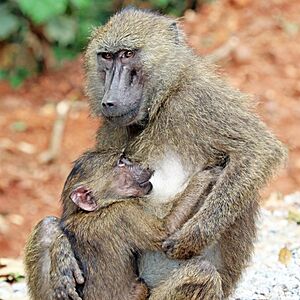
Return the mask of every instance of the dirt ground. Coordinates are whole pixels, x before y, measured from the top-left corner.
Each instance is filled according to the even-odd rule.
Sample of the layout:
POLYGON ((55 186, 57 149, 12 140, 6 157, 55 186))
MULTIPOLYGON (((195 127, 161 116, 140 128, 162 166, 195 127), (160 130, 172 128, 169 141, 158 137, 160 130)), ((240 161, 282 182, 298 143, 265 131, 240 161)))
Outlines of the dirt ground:
MULTIPOLYGON (((52 71, 27 81, 20 89, 14 91, 6 82, 0 82, 0 257, 16 257, 22 254, 24 243, 34 224, 47 215, 58 215, 60 211, 59 197, 66 177, 71 168, 71 163, 85 150, 93 145, 98 121, 89 117, 87 102, 83 90, 83 74, 81 57, 74 61, 66 63, 62 69, 52 71), (72 108, 68 116, 59 157, 53 163, 43 163, 39 155, 48 149, 53 125, 56 118, 55 104, 63 100, 72 101, 72 108)), ((253 95, 257 104, 257 111, 268 125, 290 149, 290 156, 287 166, 269 185, 262 193, 264 199, 272 198, 278 206, 281 200, 280 194, 285 195, 300 190, 300 13, 300 2, 296 0, 271 0, 267 1, 235 0, 223 0, 203 7, 197 12, 187 11, 183 23, 189 42, 199 54, 206 55, 220 49, 225 49, 234 36, 235 46, 222 57, 217 63, 229 82, 240 89, 253 95)))

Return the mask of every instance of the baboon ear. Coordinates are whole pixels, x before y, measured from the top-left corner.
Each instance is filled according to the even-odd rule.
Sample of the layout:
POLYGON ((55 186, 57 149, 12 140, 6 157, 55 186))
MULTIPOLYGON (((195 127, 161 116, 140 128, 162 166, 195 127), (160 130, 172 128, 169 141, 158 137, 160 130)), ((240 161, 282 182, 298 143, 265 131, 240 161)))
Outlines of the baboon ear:
POLYGON ((75 188, 70 195, 71 200, 79 207, 83 210, 88 211, 93 211, 97 209, 98 207, 98 205, 92 192, 93 191, 83 186, 78 186, 80 187, 75 188))

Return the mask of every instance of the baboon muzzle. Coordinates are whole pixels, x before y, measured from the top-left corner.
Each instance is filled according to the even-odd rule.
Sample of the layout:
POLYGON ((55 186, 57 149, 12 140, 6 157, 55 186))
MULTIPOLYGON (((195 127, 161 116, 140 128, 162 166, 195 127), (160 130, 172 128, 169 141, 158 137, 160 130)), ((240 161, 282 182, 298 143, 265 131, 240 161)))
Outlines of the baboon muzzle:
POLYGON ((123 63, 118 60, 113 62, 112 68, 106 71, 105 82, 105 92, 101 104, 101 109, 104 116, 114 122, 126 125, 134 120, 139 111, 142 96, 143 86, 141 70, 140 72, 133 63, 123 63))

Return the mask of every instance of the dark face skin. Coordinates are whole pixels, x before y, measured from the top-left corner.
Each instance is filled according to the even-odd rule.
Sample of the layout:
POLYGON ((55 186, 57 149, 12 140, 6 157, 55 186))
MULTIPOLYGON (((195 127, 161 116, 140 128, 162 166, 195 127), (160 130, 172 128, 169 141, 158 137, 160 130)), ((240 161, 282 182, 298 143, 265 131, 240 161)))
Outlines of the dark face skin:
POLYGON ((121 50, 115 53, 105 52, 100 52, 97 54, 98 66, 98 70, 104 83, 104 95, 101 104, 101 110, 104 117, 115 124, 121 126, 127 126, 135 122, 141 107, 143 88, 143 78, 139 56, 139 52, 135 50, 121 50))
MULTIPOLYGON (((119 197, 123 198, 132 197, 141 197, 147 195, 152 189, 152 185, 150 181, 149 181, 153 173, 154 172, 147 168, 143 168, 137 164, 132 163, 132 162, 123 156, 119 160, 113 172, 112 179, 111 183, 109 187, 109 191, 112 197, 119 197)), ((96 210, 100 206, 96 198, 93 190, 84 185, 81 185, 73 190, 70 196, 71 199, 77 206, 86 211, 92 211, 96 210)))

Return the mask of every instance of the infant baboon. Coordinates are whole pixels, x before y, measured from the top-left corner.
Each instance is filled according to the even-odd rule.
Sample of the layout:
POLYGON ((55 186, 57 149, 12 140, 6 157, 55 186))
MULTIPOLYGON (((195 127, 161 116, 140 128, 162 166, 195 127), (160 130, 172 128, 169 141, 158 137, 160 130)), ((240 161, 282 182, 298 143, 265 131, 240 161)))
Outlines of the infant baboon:
POLYGON ((63 195, 64 199, 70 199, 84 211, 75 211, 69 215, 65 213, 61 221, 61 227, 72 243, 75 254, 81 265, 85 280, 84 286, 78 289, 82 299, 98 300, 103 299, 125 299, 142 300, 147 298, 147 286, 139 281, 134 260, 135 252, 146 249, 159 250, 164 233, 162 221, 142 209, 143 204, 139 198, 125 198, 129 197, 141 197, 149 193, 152 187, 149 180, 153 172, 130 162, 127 158, 123 157, 119 159, 116 167, 100 178, 91 175, 94 169, 103 174, 104 163, 99 157, 104 157, 96 153, 90 152, 82 157, 77 163, 86 176, 78 176, 69 177, 65 185, 63 195))
MULTIPOLYGON (((142 300, 148 297, 148 288, 138 277, 136 255, 146 250, 158 251, 161 247, 161 243, 167 234, 179 227, 185 221, 186 215, 192 214, 192 209, 197 203, 177 203, 163 220, 152 214, 146 198, 138 198, 146 195, 151 191, 152 185, 149 180, 153 172, 133 163, 123 156, 118 161, 116 166, 102 177, 96 175, 105 173, 103 168, 107 169, 106 162, 113 160, 107 157, 112 154, 105 155, 98 152, 87 152, 76 163, 64 186, 62 197, 65 206, 63 216, 60 222, 60 227, 71 243, 74 252, 82 273, 85 279, 84 284, 77 285, 76 292, 82 299, 93 300, 106 300, 110 299, 119 300, 142 300)), ((54 290, 50 289, 52 278, 47 281, 48 287, 42 287, 36 279, 48 275, 43 273, 37 274, 39 269, 31 270, 32 260, 28 254, 25 261, 28 275, 28 285, 32 299, 68 299, 68 294, 64 292, 64 278, 60 278, 61 282, 52 282, 57 288, 60 284, 63 288, 54 290)), ((54 245, 47 252, 50 256, 52 262, 60 262, 65 258, 64 247, 60 247, 62 237, 58 237, 58 246, 54 245)), ((212 171, 203 172, 203 194, 216 179, 217 171, 212 171)), ((47 226, 50 232, 51 224, 54 220, 49 218, 47 226)), ((30 253, 31 240, 29 240, 26 252, 30 253)), ((42 264, 48 263, 45 256, 42 264)))

